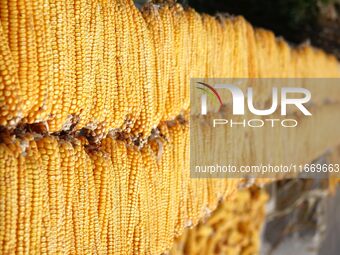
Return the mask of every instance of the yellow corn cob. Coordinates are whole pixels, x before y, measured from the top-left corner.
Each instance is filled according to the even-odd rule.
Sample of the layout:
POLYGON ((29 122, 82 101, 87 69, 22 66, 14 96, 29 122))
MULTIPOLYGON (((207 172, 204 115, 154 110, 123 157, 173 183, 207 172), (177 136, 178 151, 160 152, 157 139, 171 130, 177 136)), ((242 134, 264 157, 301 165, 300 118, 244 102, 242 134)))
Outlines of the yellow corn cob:
POLYGON ((141 192, 141 188, 142 166, 143 168, 141 154, 137 150, 133 148, 128 148, 127 153, 127 168, 129 172, 128 187, 128 200, 127 211, 128 213, 126 238, 127 254, 133 253, 133 249, 138 249, 140 248, 137 242, 141 234, 140 225, 137 229, 138 224, 139 212, 139 196, 137 191, 141 192))
POLYGON ((214 49, 214 59, 215 59, 214 63, 215 73, 215 77, 223 77, 223 75, 222 68, 219 68, 222 64, 223 63, 222 54, 221 54, 219 49, 222 49, 223 39, 221 35, 223 34, 223 28, 219 19, 215 17, 213 23, 213 27, 214 27, 212 31, 214 31, 214 35, 213 36, 214 40, 213 42, 215 46, 214 49))
POLYGON ((10 149, 4 143, 0 143, 0 156, 1 160, 0 169, 0 193, 3 201, 0 207, 1 220, 0 223, 0 236, 1 254, 14 254, 16 250, 16 229, 18 218, 18 213, 19 209, 18 198, 19 194, 18 193, 18 160, 10 149))
POLYGON ((160 234, 165 232, 160 232, 160 230, 164 224, 164 223, 161 219, 166 219, 162 217, 161 212, 162 207, 158 203, 162 198, 161 193, 157 192, 160 188, 161 176, 158 170, 158 167, 156 161, 156 156, 150 147, 147 146, 141 151, 144 165, 144 171, 143 175, 146 176, 144 185, 146 191, 144 197, 141 193, 141 199, 144 199, 144 203, 142 200, 142 208, 144 209, 145 215, 142 217, 145 219, 144 226, 146 233, 146 242, 148 242, 146 248, 153 254, 158 254, 163 251, 159 242, 166 236, 160 236, 160 234), (160 219, 157 223, 153 223, 154 218, 160 219))
POLYGON ((249 67, 248 62, 248 55, 247 57, 248 48, 247 41, 243 39, 248 37, 247 36, 247 27, 246 22, 242 17, 238 16, 233 19, 232 20, 233 28, 234 26, 235 45, 233 57, 234 57, 234 62, 235 68, 234 72, 233 77, 240 78, 248 78, 249 71, 248 68, 249 67))
POLYGON ((136 45, 134 46, 138 48, 139 66, 139 83, 142 89, 141 93, 142 97, 140 102, 143 106, 141 110, 140 115, 134 126, 132 131, 134 136, 145 138, 149 136, 151 132, 151 129, 157 125, 156 118, 156 110, 154 105, 155 99, 154 86, 155 88, 155 70, 153 64, 154 55, 152 49, 152 44, 150 36, 150 32, 148 31, 144 20, 140 12, 136 8, 132 0, 126 0, 126 2, 128 9, 131 13, 136 31, 135 33, 136 39, 136 45))
POLYGON ((92 105, 92 98, 95 85, 94 81, 91 76, 91 65, 92 57, 91 52, 92 46, 89 39, 90 33, 91 6, 88 2, 80 0, 74 0, 74 34, 75 68, 75 86, 76 90, 72 100, 71 113, 79 116, 81 121, 79 128, 83 127, 88 119, 90 110, 92 105))
POLYGON ((102 243, 101 240, 101 230, 100 226, 98 208, 98 204, 97 197, 98 195, 96 191, 95 181, 93 171, 93 164, 91 164, 90 159, 89 157, 85 157, 87 158, 87 164, 90 166, 86 168, 87 170, 87 185, 86 183, 88 193, 89 209, 89 225, 88 229, 89 233, 89 240, 88 242, 90 246, 92 253, 96 254, 101 254, 104 248, 102 243))
POLYGON ((167 59, 168 58, 167 64, 168 72, 167 85, 168 85, 167 89, 167 93, 165 101, 165 113, 162 120, 167 120, 172 119, 176 116, 177 112, 177 105, 179 102, 179 97, 178 92, 179 90, 177 86, 178 79, 177 74, 176 59, 177 49, 176 51, 175 33, 176 33, 174 25, 175 23, 174 12, 174 8, 168 7, 170 6, 166 6, 161 9, 161 12, 164 16, 164 23, 168 31, 166 39, 169 46, 167 59))
POLYGON ((44 212, 43 204, 44 194, 43 183, 41 166, 42 162, 37 146, 32 136, 28 135, 23 140, 25 147, 25 158, 26 170, 28 178, 28 185, 31 195, 30 208, 31 206, 30 225, 29 223, 30 229, 29 239, 30 241, 29 248, 29 252, 39 254, 41 248, 42 228, 43 210, 44 212))
MULTIPOLYGON (((163 135, 170 142, 165 143, 163 147, 157 149, 162 149, 162 156, 159 161, 159 168, 163 176, 164 184, 163 189, 166 195, 165 198, 168 204, 166 210, 165 209, 167 222, 166 221, 165 230, 167 234, 164 245, 167 246, 174 241, 174 234, 168 234, 177 229, 178 211, 179 196, 178 195, 178 180, 181 176, 181 172, 176 168, 177 163, 176 158, 176 153, 174 153, 175 148, 176 144, 172 140, 172 133, 167 125, 159 125, 160 131, 163 135), (173 169, 169 174, 167 171, 167 169, 173 169), (172 185, 167 184, 171 183, 172 185), (167 180, 167 182, 164 181, 167 180)), ((185 195, 186 193, 182 194, 185 195)))
POLYGON ((70 78, 71 76, 67 75, 70 66, 67 49, 68 32, 67 31, 67 6, 66 1, 57 1, 51 0, 49 3, 49 16, 50 36, 49 35, 52 51, 52 55, 53 71, 52 76, 53 96, 53 100, 51 112, 51 118, 48 123, 49 125, 50 131, 60 131, 66 119, 71 104, 71 98, 69 94, 70 90, 69 90, 72 85, 70 78))
POLYGON ((291 77, 292 77, 291 70, 290 72, 291 56, 291 50, 288 45, 284 40, 280 39, 281 40, 277 40, 278 56, 279 54, 278 61, 279 62, 278 64, 280 72, 279 78, 280 77, 284 78, 291 77))
POLYGON ((79 222, 79 225, 75 231, 76 249, 78 254, 83 254, 91 252, 89 241, 90 231, 89 225, 90 227, 89 213, 88 208, 90 208, 89 203, 89 196, 87 187, 88 183, 88 168, 92 169, 91 161, 89 160, 81 142, 75 147, 76 157, 75 171, 76 173, 76 183, 78 194, 77 193, 78 205, 77 212, 74 210, 76 222, 79 222))
MULTIPOLYGON (((279 51, 277 45, 276 40, 273 33, 262 29, 255 30, 256 48, 257 59, 258 73, 258 78, 279 78, 281 74, 281 69, 280 71, 278 62, 279 51), (272 63, 270 68, 268 65, 268 59, 272 63)), ((272 92, 272 88, 273 86, 272 81, 268 80, 264 80, 254 93, 258 94, 258 101, 264 104, 268 99, 272 92)))
MULTIPOLYGON (((125 92, 125 99, 119 96, 119 100, 127 100, 128 104, 127 115, 125 130, 130 132, 136 121, 139 118, 142 107, 142 90, 139 69, 139 42, 136 34, 135 27, 133 10, 130 6, 126 4, 126 0, 120 0, 114 5, 116 8, 116 12, 115 19, 117 31, 120 31, 119 35, 117 38, 117 80, 119 91, 125 92)), ((117 105, 115 102, 115 109, 118 110, 117 105)))
MULTIPOLYGON (((206 210, 208 206, 208 186, 205 179, 190 179, 189 172, 183 172, 183 181, 188 180, 186 186, 187 184, 188 195, 186 204, 187 210, 187 220, 186 224, 191 224, 196 225, 199 219, 205 216, 206 210)), ((179 148, 183 148, 183 152, 181 154, 184 158, 180 160, 183 162, 183 169, 190 169, 189 162, 189 129, 187 125, 178 125, 182 130, 182 134, 179 139, 180 139, 180 143, 179 148)))
POLYGON ((311 47, 307 45, 301 45, 300 47, 296 48, 296 69, 297 75, 298 75, 303 78, 310 78, 317 77, 317 71, 316 73, 313 69, 314 64, 313 61, 313 57, 314 49, 311 47))
POLYGON ((29 247, 30 242, 29 238, 30 236, 30 232, 29 225, 30 227, 31 205, 31 199, 32 194, 29 186, 30 178, 28 175, 26 167, 25 158, 21 155, 16 153, 21 150, 17 147, 13 153, 17 157, 18 161, 18 206, 19 204, 17 227, 17 231, 16 236, 17 234, 16 249, 16 254, 25 254, 30 252, 30 245, 29 247))
POLYGON ((212 34, 214 48, 213 49, 213 53, 215 61, 213 62, 214 74, 215 72, 214 77, 219 78, 217 77, 222 77, 222 68, 218 68, 222 65, 223 61, 222 56, 219 49, 223 48, 222 47, 223 40, 222 36, 220 36, 223 32, 223 28, 219 20, 215 17, 213 20, 213 31, 212 29, 213 34, 213 36, 212 34))
MULTIPOLYGON (((66 88, 67 92, 65 91, 71 99, 70 101, 70 105, 64 106, 68 108, 66 119, 63 124, 62 129, 65 130, 69 129, 70 125, 72 122, 72 118, 75 113, 75 109, 77 106, 77 95, 76 76, 77 78, 76 69, 77 71, 76 62, 77 64, 76 55, 76 15, 75 17, 76 10, 75 5, 76 7, 76 0, 72 0, 67 2, 66 10, 67 20, 67 45, 68 67, 67 78, 71 83, 73 85, 66 88)), ((79 112, 79 109, 76 110, 79 112)), ((85 75, 85 69, 84 72, 85 75)))
MULTIPOLYGON (((161 6, 163 7, 159 10, 159 14, 162 21, 164 33, 164 45, 163 49, 164 53, 163 58, 164 56, 163 63, 163 80, 164 84, 163 93, 165 93, 163 96, 163 100, 162 105, 163 109, 163 113, 162 120, 168 119, 167 116, 169 115, 166 108, 168 104, 166 104, 169 91, 170 82, 174 74, 173 62, 172 55, 173 57, 174 32, 173 21, 171 12, 168 6, 161 6)), ((158 60, 158 58, 155 59, 158 60)))
POLYGON ((156 57, 154 61, 152 66, 155 70, 155 77, 156 77, 154 93, 155 93, 155 112, 156 110, 155 122, 158 123, 162 117, 164 113, 165 102, 167 93, 168 86, 167 82, 168 78, 169 67, 167 66, 168 62, 169 55, 168 50, 170 50, 167 36, 171 33, 167 28, 166 23, 162 23, 164 19, 168 19, 168 16, 166 12, 158 10, 158 8, 151 3, 145 6, 142 13, 145 20, 151 36, 151 44, 153 53, 156 57), (161 16, 166 15, 163 17, 161 16))
POLYGON ((47 242, 48 244, 48 252, 65 252, 65 231, 64 226, 65 210, 64 191, 63 193, 62 173, 60 167, 60 156, 58 143, 56 139, 52 137, 47 137, 40 138, 37 142, 38 149, 42 159, 42 164, 46 175, 49 195, 48 200, 50 216, 50 230, 48 234, 47 232, 48 238, 47 242))
POLYGON ((79 141, 74 147, 75 160, 74 173, 74 182, 72 183, 74 191, 73 195, 72 210, 73 229, 74 237, 74 244, 75 242, 74 248, 77 254, 83 254, 83 227, 82 223, 84 211, 82 211, 83 207, 80 203, 80 190, 79 171, 85 168, 83 158, 81 157, 83 150, 79 141))
POLYGON ((60 166, 62 175, 63 183, 63 188, 65 203, 65 247, 65 253, 75 253, 75 239, 74 228, 73 226, 75 222, 73 220, 73 208, 75 188, 74 184, 75 182, 75 170, 74 172, 75 164, 75 153, 72 144, 66 141, 62 140, 59 143, 59 147, 61 162, 60 166))
MULTIPOLYGON (((139 209, 136 213, 135 216, 137 223, 135 227, 134 225, 133 232, 134 230, 132 246, 133 250, 133 254, 144 254, 148 251, 150 251, 150 233, 148 228, 150 223, 148 220, 148 206, 150 206, 148 203, 146 178, 142 172, 138 181, 139 185, 139 193, 137 196, 137 205, 139 209)), ((143 169, 141 167, 140 171, 143 169)), ((144 167, 143 165, 142 163, 142 167, 144 167)))
POLYGON ((222 40, 222 48, 225 49, 220 52, 222 56, 222 64, 221 68, 223 73, 222 77, 228 78, 232 78, 235 66, 234 63, 230 57, 233 53, 235 45, 235 38, 234 34, 235 34, 234 28, 230 19, 226 18, 222 18, 221 21, 221 26, 223 27, 222 40))
POLYGON ((75 239, 76 241, 77 253, 82 254, 98 253, 100 254, 103 248, 101 244, 101 232, 99 224, 98 207, 97 196, 93 172, 93 165, 90 158, 87 154, 84 149, 86 142, 82 140, 75 146, 76 158, 75 170, 76 172, 76 178, 78 185, 78 191, 77 198, 79 202, 77 212, 73 211, 75 213, 76 221, 80 223, 77 227, 75 239))
POLYGON ((98 206, 98 213, 99 221, 101 232, 101 236, 102 250, 101 252, 105 254, 109 252, 107 242, 109 238, 108 233, 108 224, 114 217, 115 212, 111 210, 112 206, 111 194, 112 186, 111 180, 110 176, 112 171, 112 163, 109 159, 107 155, 100 151, 96 152, 91 152, 90 157, 94 167, 93 172, 96 189, 97 198, 98 206))
MULTIPOLYGON (((36 62, 38 70, 37 79, 37 86, 38 90, 36 98, 32 98, 32 100, 36 99, 36 101, 33 101, 33 107, 29 111, 27 118, 29 123, 37 122, 46 120, 51 110, 53 97, 53 93, 52 76, 53 72, 52 59, 52 54, 50 42, 50 22, 45 23, 44 17, 45 13, 50 11, 49 6, 45 1, 41 0, 31 0, 32 4, 32 19, 34 20, 29 21, 34 23, 35 38, 36 56, 36 62)), ((65 107, 64 111, 68 112, 69 108, 68 107, 67 101, 63 101, 63 106, 65 107)), ((67 94, 72 94, 72 91, 68 91, 66 90, 64 95, 67 94)), ((69 96, 64 98, 69 99, 69 96)), ((34 49, 28 49, 31 51, 34 49)))
POLYGON ((183 135, 183 131, 181 127, 176 125, 169 129, 169 141, 173 144, 172 153, 173 153, 171 161, 173 164, 172 169, 174 169, 176 175, 175 184, 175 190, 174 194, 175 198, 175 206, 176 204, 175 212, 177 212, 175 223, 175 233, 180 234, 183 228, 186 224, 191 224, 188 220, 188 215, 192 215, 191 214, 186 207, 187 196, 186 192, 182 193, 181 191, 182 189, 187 190, 187 179, 183 176, 189 173, 184 171, 183 172, 184 154, 185 156, 184 149, 185 151, 184 145, 184 141, 185 137, 183 135))
MULTIPOLYGON (((108 254, 124 253, 124 249, 123 246, 125 245, 124 238, 117 235, 117 233, 122 232, 123 228, 122 228, 120 219, 124 220, 123 219, 122 215, 124 215, 120 207, 118 210, 117 205, 122 201, 127 202, 127 198, 126 194, 123 199, 117 188, 120 186, 119 171, 125 170, 121 166, 124 165, 124 160, 122 160, 116 165, 113 164, 117 163, 111 159, 112 154, 107 154, 112 165, 112 170, 110 173, 110 179, 111 187, 110 191, 111 203, 111 211, 114 212, 112 215, 110 215, 108 227, 108 254)), ((122 144, 123 148, 119 145, 116 147, 120 152, 124 152, 125 146, 126 145, 122 144)), ((125 177, 125 185, 127 179, 125 177)), ((123 175, 126 177, 125 172, 123 175)))
MULTIPOLYGON (((205 74, 205 58, 206 54, 205 49, 206 51, 205 45, 204 47, 205 36, 203 28, 202 19, 200 15, 192 9, 188 9, 186 13, 188 19, 189 29, 188 33, 191 38, 191 46, 190 57, 189 72, 190 70, 189 78, 197 78, 199 77, 203 78, 205 74)), ((224 66, 221 66, 221 69, 223 69, 224 66)))
POLYGON ((124 75, 127 71, 126 56, 121 56, 118 52, 127 47, 126 34, 124 30, 121 36, 119 32, 117 37, 112 28, 121 25, 121 14, 117 8, 116 3, 102 3, 98 2, 95 8, 98 10, 96 13, 98 20, 96 24, 98 27, 95 32, 98 37, 94 44, 98 49, 95 57, 99 59, 96 60, 96 87, 95 94, 100 96, 94 98, 94 104, 91 113, 91 122, 98 123, 102 123, 106 127, 104 132, 106 133, 108 128, 120 128, 124 122, 127 114, 127 108, 126 91, 124 87, 128 78, 124 75))
MULTIPOLYGON (((128 230, 127 226, 128 214, 128 179, 127 158, 126 160, 127 154, 126 147, 123 142, 116 141, 111 138, 105 138, 102 142, 102 148, 108 155, 111 159, 113 168, 113 179, 114 183, 112 187, 115 187, 110 191, 114 193, 112 196, 114 200, 113 203, 116 216, 110 221, 113 223, 114 233, 115 233, 114 237, 116 241, 115 243, 114 252, 116 254, 127 254, 126 245, 126 234, 128 230), (119 205, 119 209, 115 207, 115 203, 119 205)), ((108 233, 109 237, 111 235, 108 233)))
POLYGON ((258 57, 259 62, 260 60, 259 67, 259 77, 262 78, 274 78, 279 76, 280 71, 277 65, 277 59, 278 50, 276 46, 276 41, 275 37, 273 33, 265 30, 259 29, 255 31, 255 33, 257 46, 258 48, 257 49, 260 55, 258 57), (266 61, 270 61, 272 63, 271 67, 268 66, 266 61))
MULTIPOLYGON (((186 50, 188 62, 187 64, 188 68, 186 72, 186 83, 184 83, 185 89, 184 94, 185 100, 182 104, 182 110, 187 110, 190 105, 190 79, 193 78, 202 77, 199 69, 201 68, 199 60, 201 58, 201 54, 198 54, 203 50, 200 47, 200 39, 203 29, 201 19, 198 13, 197 13, 192 9, 187 9, 185 12, 187 23, 187 31, 185 37, 187 37, 187 44, 186 48, 190 50, 186 50)), ((222 41, 222 37, 217 37, 220 38, 222 41)))
POLYGON ((41 184, 42 182, 41 190, 43 202, 42 219, 41 234, 41 238, 40 253, 43 254, 49 254, 54 251, 55 251, 56 247, 56 240, 54 236, 52 236, 51 229, 51 218, 49 202, 49 191, 48 176, 46 158, 46 156, 44 160, 40 153, 39 149, 38 147, 38 152, 41 159, 41 184))
POLYGON ((252 27, 249 23, 245 21, 246 23, 246 40, 248 44, 248 48, 247 46, 248 52, 248 61, 247 59, 248 65, 248 77, 251 78, 257 78, 258 76, 258 70, 256 58, 256 44, 255 33, 252 27))
POLYGON ((121 128, 125 121, 126 116, 128 112, 128 105, 134 101, 127 101, 127 88, 128 77, 127 73, 130 72, 127 60, 128 55, 123 53, 129 49, 127 29, 125 28, 126 24, 123 24, 124 15, 117 2, 111 2, 107 4, 107 19, 104 19, 104 31, 105 33, 104 44, 106 44, 107 50, 104 50, 104 58, 107 62, 107 80, 106 89, 108 90, 109 102, 107 105, 107 112, 105 121, 106 121, 109 128, 121 128), (115 26, 115 30, 111 29, 115 26))
POLYGON ((215 55, 216 45, 214 45, 215 34, 214 33, 216 27, 215 20, 213 17, 206 15, 202 15, 204 33, 206 34, 206 51, 205 49, 206 57, 205 55, 206 64, 205 62, 206 68, 205 67, 206 72, 203 76, 208 77, 216 78, 218 76, 214 73, 216 72, 216 67, 215 69, 216 64, 214 59, 215 55))
MULTIPOLYGON (((175 225, 175 220, 177 215, 176 211, 176 186, 171 184, 176 182, 177 171, 167 171, 170 169, 174 169, 173 166, 174 162, 172 161, 173 157, 172 148, 173 150, 172 144, 161 139, 157 139, 159 140, 154 140, 151 144, 151 148, 157 156, 156 163, 157 161, 158 170, 160 175, 158 183, 160 185, 159 189, 162 191, 158 193, 160 193, 162 197, 161 202, 158 202, 158 207, 160 207, 160 218, 165 220, 165 224, 160 224, 159 229, 160 242, 159 247, 160 250, 163 251, 172 244, 174 237, 172 233, 174 229, 175 225)), ((166 125, 162 124, 159 128, 161 133, 166 137, 169 137, 169 133, 168 129, 166 125)))
MULTIPOLYGON (((1 65, 0 74, 0 125, 2 125, 10 127, 14 127, 23 116, 22 100, 23 100, 17 75, 15 65, 13 61, 11 53, 6 39, 7 35, 3 31, 3 21, 0 25, 0 67, 1 65)), ((1 2, 0 5, 6 4, 1 2)))
POLYGON ((175 94, 173 104, 175 105, 174 114, 173 118, 180 114, 183 105, 186 105, 188 102, 188 95, 187 95, 189 83, 189 79, 188 75, 189 69, 188 51, 189 47, 188 24, 188 20, 186 16, 182 6, 177 4, 172 8, 174 23, 174 33, 175 65, 175 80, 173 85, 175 90, 175 94))
POLYGON ((89 119, 90 123, 96 124, 101 123, 104 119, 105 111, 104 113, 105 102, 107 98, 107 93, 105 85, 105 80, 104 73, 107 66, 104 61, 103 54, 105 49, 107 51, 104 47, 104 19, 103 10, 106 8, 98 1, 93 1, 91 4, 91 36, 93 37, 91 53, 92 54, 91 69, 91 73, 95 82, 95 86, 94 95, 97 95, 92 97, 92 105, 90 113, 91 119, 89 119))

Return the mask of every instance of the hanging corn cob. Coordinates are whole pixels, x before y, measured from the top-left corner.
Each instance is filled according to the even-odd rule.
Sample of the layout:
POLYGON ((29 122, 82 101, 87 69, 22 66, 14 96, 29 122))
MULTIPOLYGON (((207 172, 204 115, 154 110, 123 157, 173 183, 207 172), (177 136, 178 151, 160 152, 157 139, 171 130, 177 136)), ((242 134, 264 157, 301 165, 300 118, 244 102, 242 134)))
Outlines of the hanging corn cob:
POLYGON ((188 255, 201 254, 259 254, 259 237, 262 225, 264 221, 264 213, 265 203, 267 199, 267 194, 258 188, 254 187, 237 192, 236 194, 229 198, 228 202, 222 203, 212 214, 208 219, 206 219, 193 229, 186 229, 184 234, 177 240, 169 254, 177 255, 184 254, 188 255))

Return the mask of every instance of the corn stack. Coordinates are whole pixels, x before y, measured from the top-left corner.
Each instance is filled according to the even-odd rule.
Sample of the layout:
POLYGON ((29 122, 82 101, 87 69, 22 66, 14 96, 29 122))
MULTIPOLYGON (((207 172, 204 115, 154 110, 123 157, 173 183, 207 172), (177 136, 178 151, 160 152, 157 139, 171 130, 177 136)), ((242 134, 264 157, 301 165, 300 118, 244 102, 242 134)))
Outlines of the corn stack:
POLYGON ((184 254, 188 255, 205 254, 209 255, 220 254, 259 254, 259 248, 260 232, 264 222, 265 214, 265 204, 267 200, 267 194, 262 190, 256 187, 252 187, 247 189, 239 191, 232 196, 226 201, 220 204, 216 210, 211 214, 209 218, 205 219, 195 227, 190 229, 186 229, 183 235, 177 239, 169 254, 174 255, 179 255, 184 254))
POLYGON ((2 240, 2 249, 10 254, 14 252, 18 253, 22 251, 51 254, 57 251, 63 254, 75 253, 80 254, 137 254, 144 253, 159 254, 170 248, 175 237, 180 235, 185 227, 195 225, 207 212, 215 209, 217 202, 236 190, 236 182, 232 189, 226 189, 226 180, 216 180, 208 187, 205 180, 190 180, 188 174, 188 125, 176 119, 159 127, 160 134, 141 149, 110 137, 105 138, 99 147, 91 144, 83 137, 75 138, 71 136, 56 136, 25 133, 18 135, 4 134, 1 139, 1 154, 3 159, 1 185, 6 203, 2 212, 4 219, 1 226, 2 240))
MULTIPOLYGON (((271 32, 254 28, 242 17, 205 15, 173 3, 150 3, 139 12, 131 0, 48 1, 34 0, 16 2, 5 0, 0 3, 0 213, 0 249, 3 254, 29 253, 36 254, 160 254, 171 248, 176 237, 182 235, 186 227, 192 227, 216 209, 219 201, 228 199, 238 189, 241 179, 189 179, 189 142, 190 78, 325 77, 340 77, 339 64, 334 57, 307 45, 294 48, 282 39, 276 39, 271 32)), ((277 130, 264 129, 251 146, 247 143, 239 144, 242 134, 236 130, 220 136, 226 138, 235 149, 222 156, 229 159, 238 157, 237 163, 248 164, 271 158, 277 161, 287 158, 301 163, 318 155, 325 149, 339 143, 336 133, 339 97, 339 88, 335 86, 331 91, 318 91, 313 102, 318 108, 313 125, 302 124, 299 129, 287 131, 288 140, 280 140, 281 147, 276 150, 265 150, 263 144, 270 147, 276 144, 277 130), (309 137, 315 137, 316 123, 326 123, 323 134, 309 141, 309 137), (334 118, 328 126, 330 114, 334 118)), ((269 84, 256 84, 256 104, 264 106, 268 100, 269 84)), ((201 142, 209 143, 209 136, 204 136, 201 142)))
MULTIPOLYGON (((0 6, 2 67, 1 74, 1 125, 14 128, 18 124, 45 123, 49 132, 58 132, 63 130, 88 128, 105 136, 109 130, 121 129, 135 137, 147 138, 160 121, 171 120, 189 108, 189 79, 195 77, 201 78, 210 77, 245 77, 339 77, 339 66, 335 58, 307 45, 291 49, 282 39, 276 39, 271 32, 260 29, 254 29, 241 17, 232 17, 200 15, 190 8, 185 9, 178 4, 150 3, 142 9, 142 13, 136 9, 131 0, 103 1, 48 1, 34 0, 17 5, 7 0, 2 2, 0 6)), ((266 101, 266 86, 258 88, 260 94, 264 89, 260 100, 266 101)), ((337 93, 332 93, 332 101, 339 100, 337 93)), ((323 93, 318 96, 323 100, 327 95, 323 93)))

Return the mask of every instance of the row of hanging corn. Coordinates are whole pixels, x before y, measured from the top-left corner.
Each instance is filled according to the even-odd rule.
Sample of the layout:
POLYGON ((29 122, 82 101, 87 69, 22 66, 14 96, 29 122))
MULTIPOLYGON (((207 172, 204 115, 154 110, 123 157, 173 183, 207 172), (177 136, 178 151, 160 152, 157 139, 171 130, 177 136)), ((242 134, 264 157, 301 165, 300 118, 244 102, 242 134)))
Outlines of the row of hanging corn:
POLYGON ((271 32, 253 28, 241 17, 214 17, 196 12, 176 4, 147 4, 140 13, 131 0, 102 1, 86 0, 37 0, 15 1, 3 0, 0 6, 0 254, 160 254, 171 247, 175 237, 180 235, 186 227, 194 225, 217 206, 217 202, 236 190, 239 180, 194 180, 189 177, 189 137, 187 116, 190 104, 189 95, 190 77, 340 77, 339 63, 331 56, 308 46, 292 48, 281 39, 276 39, 271 32))

